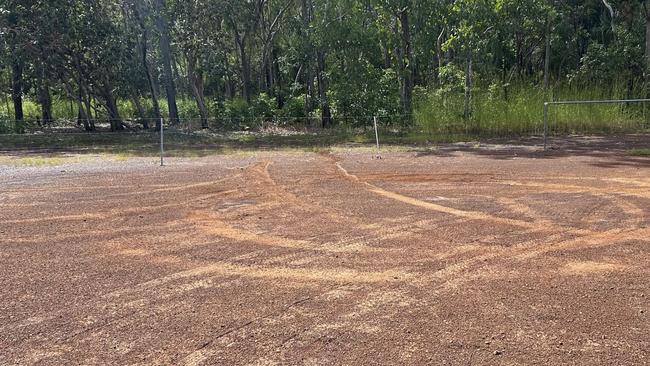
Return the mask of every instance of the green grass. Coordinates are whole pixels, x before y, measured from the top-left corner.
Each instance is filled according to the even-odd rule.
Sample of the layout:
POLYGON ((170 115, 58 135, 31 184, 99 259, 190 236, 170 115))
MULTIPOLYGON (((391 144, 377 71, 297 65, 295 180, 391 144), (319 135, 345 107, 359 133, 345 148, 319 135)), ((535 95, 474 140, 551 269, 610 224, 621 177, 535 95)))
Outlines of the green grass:
MULTIPOLYGON (((216 154, 245 154, 251 152, 280 150, 285 151, 310 152, 324 153, 338 147, 355 146, 373 150, 375 141, 374 132, 356 133, 342 129, 334 129, 319 132, 318 134, 310 133, 286 135, 252 134, 242 134, 234 133, 225 135, 207 134, 189 134, 165 132, 165 152, 166 156, 185 157, 198 157, 216 154)), ((31 154, 64 154, 89 155, 108 154, 118 161, 123 161, 133 157, 157 157, 160 152, 158 133, 152 131, 136 133, 124 132, 118 133, 102 132, 67 134, 63 133, 49 134, 0 135, 0 147, 14 155, 23 153, 31 154)), ((382 150, 389 149, 395 150, 397 145, 403 146, 399 149, 429 145, 433 143, 451 141, 440 136, 430 136, 417 133, 385 133, 380 136, 382 150)), ((59 164, 56 159, 41 164, 59 164)), ((25 160, 22 165, 39 163, 25 160)))
POLYGON ((87 159, 79 156, 56 156, 34 155, 35 156, 17 157, 0 157, 0 165, 19 167, 33 167, 56 166, 77 163, 87 159))
MULTIPOLYGON (((607 88, 596 86, 558 86, 546 92, 537 86, 524 84, 506 86, 495 84, 475 87, 472 106, 473 112, 471 118, 463 119, 464 95, 462 88, 439 90, 418 89, 413 115, 413 125, 405 126, 405 122, 392 117, 380 118, 380 122, 393 127, 403 133, 383 133, 383 140, 396 143, 451 142, 461 140, 496 137, 509 137, 539 135, 543 132, 543 102, 549 100, 574 100, 619 99, 642 94, 641 90, 628 91, 627 85, 616 85, 607 88)), ((632 104, 605 104, 601 105, 577 105, 551 106, 549 111, 550 134, 599 134, 633 132, 650 129, 650 105, 632 104)), ((265 143, 272 145, 304 144, 330 145, 337 142, 371 143, 374 139, 373 133, 346 132, 343 128, 313 137, 306 135, 272 137, 264 136, 265 143)), ((196 105, 191 98, 178 98, 180 114, 188 128, 194 129, 198 128, 196 105)), ((55 116, 69 118, 76 115, 76 106, 63 98, 55 97, 53 108, 55 116)), ((26 119, 38 118, 40 111, 38 105, 30 99, 25 99, 24 104, 26 119)), ((137 114, 130 100, 119 100, 119 107, 123 118, 133 118, 137 114)), ((258 135, 242 135, 229 139, 244 144, 262 144, 258 135)), ((13 124, 0 122, 0 134, 14 132, 13 124)), ((224 114, 213 101, 210 106, 211 116, 224 114)), ((11 118, 12 113, 0 104, 0 118, 11 118)), ((144 97, 141 102, 145 110, 152 110, 151 101, 144 97)), ((166 103, 161 102, 162 113, 166 115, 166 103)), ((344 116, 338 116, 339 123, 346 125, 344 116)), ((371 117, 364 121, 366 128, 370 127, 371 117)), ((224 120, 217 124, 225 129, 224 120)), ((142 144, 136 142, 136 149, 142 144)))
POLYGON ((628 152, 628 154, 631 156, 644 157, 650 157, 650 149, 646 148, 647 149, 633 149, 628 152))
MULTIPOLYGON (((540 135, 543 131, 543 103, 548 100, 584 100, 623 99, 628 97, 626 88, 613 87, 611 91, 596 87, 560 87, 545 93, 541 88, 529 86, 511 86, 506 89, 495 85, 484 88, 477 87, 474 93, 472 106, 474 111, 469 119, 463 119, 464 105, 464 95, 461 91, 431 92, 420 97, 415 109, 414 118, 417 126, 423 131, 430 134, 468 134, 486 137, 503 136, 540 135)), ((551 106, 549 110, 549 125, 551 134, 584 134, 630 132, 647 129, 650 124, 650 107, 639 104, 604 104, 600 105, 573 105, 551 106)))

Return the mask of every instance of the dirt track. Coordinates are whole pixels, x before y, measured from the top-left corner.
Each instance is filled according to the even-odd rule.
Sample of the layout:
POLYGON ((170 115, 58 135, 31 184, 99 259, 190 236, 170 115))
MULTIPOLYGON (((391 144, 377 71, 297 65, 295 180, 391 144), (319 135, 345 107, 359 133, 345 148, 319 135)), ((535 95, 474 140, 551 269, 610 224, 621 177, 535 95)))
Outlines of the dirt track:
POLYGON ((582 364, 646 364, 650 362, 650 159, 619 155, 531 156, 461 152, 439 153, 391 153, 376 161, 366 152, 350 151, 333 154, 266 153, 255 156, 219 156, 174 162, 162 169, 149 164, 130 168, 46 169, 0 175, 0 364, 313 364, 582 364))

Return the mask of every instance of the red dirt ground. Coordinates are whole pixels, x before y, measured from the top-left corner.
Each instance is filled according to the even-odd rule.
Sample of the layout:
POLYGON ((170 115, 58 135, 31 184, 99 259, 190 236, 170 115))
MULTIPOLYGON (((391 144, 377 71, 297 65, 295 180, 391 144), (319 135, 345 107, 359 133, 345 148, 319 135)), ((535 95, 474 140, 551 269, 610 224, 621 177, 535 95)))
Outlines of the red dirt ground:
POLYGON ((392 152, 375 161, 366 151, 351 150, 328 154, 282 152, 208 157, 173 161, 166 167, 109 163, 99 168, 32 169, 0 175, 0 364, 180 364, 263 365, 286 364, 409 364, 416 365, 525 364, 638 365, 650 362, 650 158, 628 157, 618 152, 603 154, 554 154, 444 150, 429 153, 392 152))

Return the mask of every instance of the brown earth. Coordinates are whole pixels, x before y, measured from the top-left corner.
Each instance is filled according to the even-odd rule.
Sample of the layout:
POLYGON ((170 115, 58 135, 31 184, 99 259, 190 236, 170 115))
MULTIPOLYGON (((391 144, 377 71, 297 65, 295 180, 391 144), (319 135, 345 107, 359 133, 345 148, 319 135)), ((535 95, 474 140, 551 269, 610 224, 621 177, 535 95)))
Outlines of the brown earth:
POLYGON ((328 154, 281 152, 177 160, 162 169, 151 164, 104 163, 101 169, 73 167, 15 170, 0 176, 0 364, 217 364, 226 365, 323 364, 403 364, 418 365, 523 364, 638 365, 650 362, 650 158, 628 157, 617 151, 601 154, 573 154, 451 149, 431 152, 392 152, 375 161, 367 151, 349 150, 328 154))

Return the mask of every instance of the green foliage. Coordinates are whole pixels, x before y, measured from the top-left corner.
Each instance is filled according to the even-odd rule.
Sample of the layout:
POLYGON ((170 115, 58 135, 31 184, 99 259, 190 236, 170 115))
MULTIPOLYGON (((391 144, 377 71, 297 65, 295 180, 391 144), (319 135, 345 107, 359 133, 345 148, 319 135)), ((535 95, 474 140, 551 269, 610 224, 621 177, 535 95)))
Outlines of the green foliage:
MULTIPOLYGON (((415 120, 418 127, 429 135, 472 134, 487 136, 498 136, 540 134, 543 130, 543 104, 547 97, 543 90, 529 85, 522 85, 514 87, 494 83, 487 88, 476 90, 474 97, 474 114, 470 120, 463 120, 463 93, 449 93, 443 90, 429 92, 419 98, 415 111, 415 120)), ((552 106, 549 111, 550 132, 555 133, 601 133, 635 131, 643 129, 650 111, 646 112, 642 105, 609 104, 607 105, 578 105, 552 106)), ((589 88, 559 88, 552 91, 552 97, 557 100, 584 100, 620 98, 621 88, 609 90, 594 86, 589 88)))
MULTIPOLYGON (((394 129, 408 128, 414 119, 424 130, 499 133, 529 133, 539 131, 539 118, 548 42, 550 98, 584 99, 646 96, 644 46, 647 23, 641 2, 609 1, 615 9, 614 22, 601 0, 550 2, 542 0, 468 0, 444 1, 384 0, 243 1, 239 0, 152 1, 74 0, 27 1, 8 0, 0 8, 0 90, 7 101, 0 106, 0 117, 12 118, 14 114, 9 102, 15 74, 21 80, 25 119, 39 119, 50 96, 54 118, 76 120, 79 113, 102 119, 135 119, 141 116, 132 101, 138 99, 148 119, 157 115, 153 105, 159 104, 161 115, 168 116, 165 60, 174 59, 172 75, 181 120, 198 121, 202 115, 218 119, 214 126, 226 128, 254 128, 271 123, 284 124, 312 122, 329 109, 335 122, 343 129, 362 129, 371 126, 373 116, 381 116, 380 122, 394 129), (163 51, 164 36, 168 28, 172 51, 163 51), (415 110, 410 110, 411 91, 415 99, 415 110)), ((600 107, 592 113, 580 108, 555 110, 558 130, 572 132, 586 120, 585 130, 608 130, 610 126, 625 126, 639 111, 630 107, 600 107)))
POLYGON ((306 117, 305 110, 305 95, 298 95, 300 96, 291 97, 286 101, 282 109, 277 110, 277 115, 282 123, 286 123, 295 122, 299 122, 306 117))
POLYGON ((644 157, 650 157, 650 149, 633 149, 629 151, 629 155, 633 156, 644 157))
POLYGON ((392 69, 382 70, 366 64, 366 69, 354 75, 364 75, 364 78, 348 78, 344 81, 333 83, 332 88, 333 107, 344 123, 354 127, 363 126, 369 126, 372 122, 372 117, 377 115, 396 116, 400 114, 399 82, 397 75, 392 69))
POLYGON ((250 113, 258 118, 266 120, 272 119, 274 116, 274 108, 277 104, 276 100, 265 93, 261 93, 259 96, 254 99, 250 106, 250 113))
POLYGON ((439 77, 442 88, 445 92, 462 92, 464 87, 465 79, 465 71, 461 69, 458 65, 453 64, 449 64, 442 67, 439 71, 439 77))

